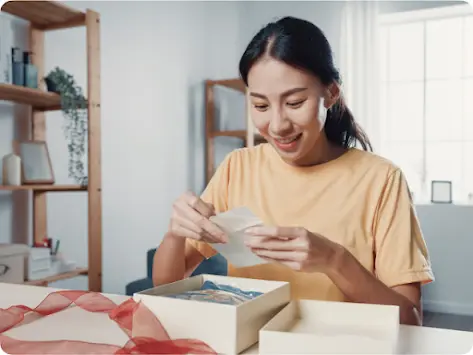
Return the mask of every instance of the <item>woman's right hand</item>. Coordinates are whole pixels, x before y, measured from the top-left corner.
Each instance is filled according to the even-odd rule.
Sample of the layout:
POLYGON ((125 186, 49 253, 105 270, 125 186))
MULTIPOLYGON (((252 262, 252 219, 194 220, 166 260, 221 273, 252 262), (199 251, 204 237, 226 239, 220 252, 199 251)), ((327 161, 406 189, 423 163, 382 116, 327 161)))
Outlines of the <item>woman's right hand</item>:
POLYGON ((205 202, 197 196, 191 192, 187 192, 182 195, 174 202, 170 224, 170 232, 175 236, 193 239, 210 243, 224 243, 228 241, 226 234, 215 224, 208 219, 215 214, 214 206, 205 202))

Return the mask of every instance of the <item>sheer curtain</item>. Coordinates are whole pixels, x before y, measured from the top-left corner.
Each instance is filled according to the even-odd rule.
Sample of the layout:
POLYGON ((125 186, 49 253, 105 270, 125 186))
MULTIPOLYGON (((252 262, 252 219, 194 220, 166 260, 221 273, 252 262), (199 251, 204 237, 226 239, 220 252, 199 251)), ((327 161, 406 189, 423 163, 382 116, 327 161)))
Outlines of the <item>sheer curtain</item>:
POLYGON ((342 77, 342 85, 343 93, 347 105, 353 113, 358 122, 367 133, 373 146, 374 151, 378 153, 382 148, 382 141, 379 115, 381 94, 378 41, 378 21, 379 5, 377 1, 353 1, 347 0, 344 4, 341 21, 341 33, 339 53, 339 64, 342 77))

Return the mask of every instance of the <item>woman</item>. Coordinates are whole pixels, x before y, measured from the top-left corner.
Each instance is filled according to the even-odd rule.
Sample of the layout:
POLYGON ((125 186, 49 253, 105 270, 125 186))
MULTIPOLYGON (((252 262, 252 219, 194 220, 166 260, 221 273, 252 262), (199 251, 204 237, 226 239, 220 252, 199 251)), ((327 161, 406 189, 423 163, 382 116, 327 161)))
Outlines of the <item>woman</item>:
POLYGON ((428 253, 412 203, 407 183, 401 170, 389 161, 373 154, 367 138, 343 103, 340 91, 340 76, 333 63, 330 45, 320 30, 308 21, 287 17, 264 27, 251 41, 241 59, 239 67, 241 76, 249 90, 252 107, 251 115, 255 125, 269 143, 250 148, 239 149, 230 153, 219 167, 200 198, 191 193, 184 194, 175 202, 169 230, 155 255, 154 280, 155 285, 176 281, 189 275, 203 259, 216 255, 211 243, 225 243, 227 236, 209 220, 209 216, 240 206, 248 207, 265 222, 266 226, 248 230, 247 246, 270 263, 237 269, 229 265, 228 274, 233 276, 290 282, 294 298, 400 305, 401 324, 421 324, 421 285, 433 281, 428 253), (354 148, 357 142, 363 149, 354 148))

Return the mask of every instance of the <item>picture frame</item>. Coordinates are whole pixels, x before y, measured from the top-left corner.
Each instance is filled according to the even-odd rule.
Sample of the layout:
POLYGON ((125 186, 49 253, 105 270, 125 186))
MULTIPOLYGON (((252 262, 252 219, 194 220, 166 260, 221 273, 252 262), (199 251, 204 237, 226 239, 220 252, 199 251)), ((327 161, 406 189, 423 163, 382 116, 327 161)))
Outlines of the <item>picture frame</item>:
POLYGON ((431 203, 437 203, 450 204, 453 202, 452 195, 452 182, 443 180, 431 180, 431 203))
POLYGON ((55 184, 55 179, 47 143, 45 141, 35 140, 27 140, 15 142, 15 149, 20 157, 21 161, 21 170, 22 184, 55 184))

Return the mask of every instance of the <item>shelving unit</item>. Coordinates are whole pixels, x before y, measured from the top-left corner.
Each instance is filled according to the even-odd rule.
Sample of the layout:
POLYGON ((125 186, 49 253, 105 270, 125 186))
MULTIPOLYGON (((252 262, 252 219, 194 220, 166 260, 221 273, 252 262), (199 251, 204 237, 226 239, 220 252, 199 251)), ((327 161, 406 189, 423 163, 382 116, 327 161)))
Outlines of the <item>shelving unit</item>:
MULTIPOLYGON (((27 284, 46 286, 52 282, 71 278, 81 275, 88 275, 88 287, 90 291, 102 292, 102 212, 101 189, 101 154, 100 91, 100 17, 97 12, 90 10, 83 12, 76 10, 56 1, 26 1, 20 0, 8 2, 1 7, 2 11, 29 21, 30 50, 32 54, 32 63, 37 67, 39 80, 44 76, 44 36, 47 31, 85 26, 86 30, 86 38, 88 114, 88 186, 68 185, 42 185, 0 186, 0 191, 12 191, 13 194, 31 191, 33 200, 33 237, 35 241, 41 241, 47 234, 47 215, 46 194, 50 192, 85 192, 88 196, 88 268, 82 268, 40 280, 26 281, 27 284)), ((34 89, 8 84, 0 84, 0 101, 7 101, 30 106, 31 110, 27 117, 16 117, 22 121, 29 120, 27 125, 21 124, 21 139, 46 140, 45 112, 61 109, 61 100, 58 94, 47 92, 41 81, 39 89, 34 89)))
POLYGON ((205 83, 205 109, 206 115, 205 128, 206 134, 205 145, 206 175, 205 179, 207 184, 209 182, 215 171, 215 158, 214 137, 233 137, 240 138, 245 141, 245 146, 250 147, 265 142, 264 138, 256 132, 250 116, 248 108, 247 107, 246 124, 247 129, 245 130, 223 131, 215 130, 215 109, 214 88, 217 86, 221 86, 242 92, 247 97, 247 89, 244 83, 241 79, 225 79, 221 80, 207 80, 205 83))

